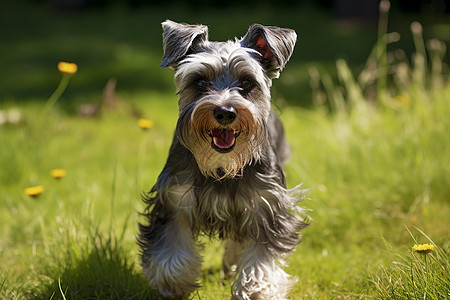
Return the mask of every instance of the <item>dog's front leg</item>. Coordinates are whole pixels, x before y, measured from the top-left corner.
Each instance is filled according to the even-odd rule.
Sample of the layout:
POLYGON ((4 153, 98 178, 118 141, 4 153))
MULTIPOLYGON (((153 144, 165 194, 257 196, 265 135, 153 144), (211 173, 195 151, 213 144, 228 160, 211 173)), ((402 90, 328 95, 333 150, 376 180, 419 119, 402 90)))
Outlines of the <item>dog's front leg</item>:
POLYGON ((296 280, 289 277, 292 277, 281 269, 279 259, 268 249, 267 245, 255 240, 248 240, 245 244, 240 263, 241 269, 239 276, 233 286, 233 293, 232 300, 280 300, 285 298, 291 287, 295 284, 296 280))
POLYGON ((142 249, 142 264, 144 273, 152 289, 156 290, 162 297, 173 299, 186 299, 193 291, 199 287, 198 280, 201 273, 201 259, 197 253, 198 245, 191 230, 189 214, 190 210, 190 195, 188 188, 181 186, 173 186, 163 193, 158 192, 154 197, 150 198, 148 202, 152 204, 152 209, 148 216, 150 221, 148 226, 141 225, 141 230, 140 241, 142 249))

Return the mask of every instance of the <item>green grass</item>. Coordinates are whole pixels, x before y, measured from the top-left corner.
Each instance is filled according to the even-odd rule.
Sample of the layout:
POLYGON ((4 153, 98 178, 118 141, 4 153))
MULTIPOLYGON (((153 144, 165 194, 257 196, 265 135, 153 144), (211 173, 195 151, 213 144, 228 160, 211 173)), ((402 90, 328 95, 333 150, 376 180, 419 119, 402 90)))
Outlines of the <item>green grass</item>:
MULTIPOLYGON (((117 89, 124 93, 141 90, 173 91, 172 75, 159 67, 162 52, 160 23, 168 18, 181 22, 201 23, 209 25, 211 39, 220 41, 243 36, 251 23, 269 24, 293 28, 298 33, 298 42, 293 55, 281 78, 274 83, 273 93, 276 100, 284 100, 291 104, 304 106, 311 104, 311 92, 308 71, 311 66, 317 66, 334 74, 334 63, 337 58, 346 58, 352 69, 360 70, 377 38, 375 25, 356 22, 341 22, 334 19, 331 12, 319 10, 307 5, 290 6, 286 8, 261 5, 252 8, 250 14, 247 6, 203 9, 188 6, 170 7, 161 6, 132 9, 120 5, 120 0, 104 9, 96 9, 72 13, 57 13, 39 1, 19 0, 15 1, 3 1, 0 6, 0 56, 8 58, 0 60, 0 101, 14 100, 24 102, 37 99, 47 99, 59 75, 53 71, 59 60, 76 62, 79 66, 78 75, 71 80, 71 88, 66 92, 64 109, 73 111, 75 103, 98 102, 102 90, 109 78, 117 78, 117 89)), ((401 47, 409 54, 414 48, 409 34, 404 34, 413 20, 419 20, 427 24, 424 32, 425 38, 436 37, 449 43, 449 19, 428 14, 414 16, 395 14, 389 25, 389 30, 402 32, 401 47)))
MULTIPOLYGON (((449 259, 446 252, 436 246, 432 240, 424 233, 420 230, 418 230, 426 241, 428 247, 433 246, 429 252, 421 252, 413 248, 407 256, 400 254, 391 248, 392 255, 395 259, 391 267, 383 269, 382 273, 374 281, 378 289, 380 296, 384 298, 405 299, 447 299, 449 296, 450 283, 448 279, 448 273, 450 269, 449 259)), ((415 241, 416 239, 412 236, 415 241)))
MULTIPOLYGON (((441 43, 436 41, 423 51, 421 32, 413 34, 417 50, 412 58, 388 53, 386 69, 381 69, 375 52, 367 61, 367 66, 356 76, 344 60, 336 60, 335 78, 320 68, 309 69, 314 108, 308 109, 277 103, 293 152, 292 159, 286 169, 288 186, 292 187, 303 181, 310 194, 301 205, 310 209, 311 225, 303 230, 303 241, 290 260, 288 271, 300 279, 290 295, 291 299, 403 299, 444 299, 450 297, 449 255, 450 245, 448 219, 450 212, 450 166, 447 162, 450 155, 450 81, 441 43), (414 243, 433 243, 436 249, 425 257, 411 250, 414 243), (387 86, 381 90, 376 79, 385 76, 387 86)), ((139 196, 152 186, 165 162, 176 120, 177 100, 174 94, 163 89, 119 91, 119 105, 116 109, 105 108, 98 118, 81 118, 67 108, 76 82, 90 81, 81 64, 79 73, 71 78, 65 95, 47 114, 43 114, 43 99, 19 101, 12 97, 0 104, 1 112, 18 109, 22 117, 18 124, 0 124, 0 299, 157 299, 147 286, 139 266, 139 250, 135 242, 139 212, 144 208, 139 196), (24 195, 24 187, 43 185, 46 192, 35 198, 24 195), (137 114, 153 120, 155 125, 151 130, 144 131, 137 126, 137 114), (48 174, 53 168, 64 168, 68 175, 58 181, 48 174)), ((229 299, 230 282, 220 279, 220 255, 223 251, 219 242, 205 239, 204 264, 201 289, 192 295, 193 299, 229 299)), ((55 61, 45 66, 55 79, 47 95, 59 84, 55 61)), ((128 49, 127 56, 136 53, 138 62, 141 51, 128 49)), ((155 58, 147 58, 149 64, 158 65, 155 58)), ((157 74, 171 78, 167 70, 157 74)))

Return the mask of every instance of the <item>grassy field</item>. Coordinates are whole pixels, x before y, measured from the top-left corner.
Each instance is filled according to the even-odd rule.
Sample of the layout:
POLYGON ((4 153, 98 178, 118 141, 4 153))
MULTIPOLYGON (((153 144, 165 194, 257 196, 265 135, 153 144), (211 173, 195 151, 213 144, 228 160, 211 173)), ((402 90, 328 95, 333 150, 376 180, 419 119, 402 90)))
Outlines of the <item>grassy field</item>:
MULTIPOLYGON (((357 72, 347 60, 337 59, 331 75, 313 63, 308 64, 305 77, 299 76, 304 70, 294 58, 292 70, 281 75, 307 82, 313 108, 303 108, 290 102, 276 101, 278 111, 285 125, 294 156, 285 170, 289 188, 302 182, 309 191, 307 199, 302 202, 312 220, 310 226, 303 230, 303 241, 290 260, 288 271, 300 279, 290 295, 290 299, 450 299, 450 265, 448 256, 450 249, 450 163, 450 82, 444 53, 445 45, 437 40, 423 41, 421 27, 416 23, 410 36, 415 45, 412 57, 397 51, 385 52, 393 46, 379 43, 372 54, 367 50, 367 65, 357 72), (414 244, 431 244, 435 248, 429 254, 412 250, 414 244)), ((62 51, 63 43, 48 49, 73 54, 68 59, 81 62, 77 74, 73 75, 62 98, 47 111, 42 93, 51 94, 61 76, 53 60, 32 54, 16 53, 12 59, 19 61, 22 54, 27 58, 18 68, 25 68, 25 62, 34 66, 25 77, 9 64, 11 77, 0 84, 13 96, 3 96, 0 106, 1 115, 6 121, 0 128, 0 299, 157 299, 148 288, 140 269, 136 241, 138 214, 144 208, 139 196, 151 187, 164 164, 177 117, 176 97, 171 87, 170 71, 156 71, 160 59, 155 52, 146 57, 144 43, 131 49, 127 44, 117 48, 114 40, 107 40, 109 44, 98 41, 97 49, 110 44, 119 62, 103 69, 73 49, 62 51), (92 118, 80 117, 75 111, 81 102, 101 103, 100 91, 110 74, 118 74, 127 63, 132 63, 131 72, 118 77, 119 87, 123 79, 130 90, 118 87, 116 107, 104 106, 100 114, 92 118), (45 192, 35 197, 25 195, 24 188, 42 185, 45 192), (136 124, 139 117, 151 119, 155 125, 149 130, 143 130, 136 124), (58 168, 66 169, 67 175, 60 179, 52 178, 50 171, 58 168), (147 80, 161 87, 145 90, 140 87, 147 80), (133 78, 145 77, 135 82, 126 83, 127 74, 133 78), (15 91, 23 87, 24 92, 18 96, 15 91), (33 72, 44 74, 40 80, 33 72)), ((201 289, 192 295, 193 299, 229 299, 230 282, 220 279, 220 242, 205 239, 204 264, 201 289)), ((296 85, 288 80, 275 87, 279 90, 296 85)), ((278 91, 277 99, 293 97, 294 88, 285 95, 278 91)), ((64 27, 52 32, 63 40, 64 27)), ((41 54, 47 45, 44 40, 35 51, 41 54)), ((79 28, 89 38, 89 26, 79 28)), ((106 15, 116 20, 118 15, 114 11, 106 15)), ((294 13, 285 23, 294 22, 294 13)), ((20 40, 16 42, 23 46, 28 40, 20 40)), ((95 51, 103 63, 102 52, 95 51)), ((76 32, 71 24, 67 30, 76 32)), ((60 20, 50 24, 65 24, 60 20)), ((159 26, 153 31, 160 35, 159 26)), ((92 19, 100 16, 93 12, 92 19)))

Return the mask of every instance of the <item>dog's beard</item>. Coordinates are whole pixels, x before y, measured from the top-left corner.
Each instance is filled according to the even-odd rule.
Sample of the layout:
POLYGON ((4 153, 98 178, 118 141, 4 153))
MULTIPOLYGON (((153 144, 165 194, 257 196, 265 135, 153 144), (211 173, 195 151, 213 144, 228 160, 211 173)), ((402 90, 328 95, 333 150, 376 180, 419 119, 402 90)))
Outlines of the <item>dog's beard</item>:
POLYGON ((194 156, 199 168, 203 175, 213 177, 219 180, 235 177, 241 175, 245 166, 259 160, 262 151, 261 146, 265 137, 265 117, 253 103, 245 99, 236 93, 225 92, 226 96, 218 97, 214 95, 207 96, 187 105, 182 111, 177 126, 177 136, 180 141, 194 156), (235 121, 230 124, 226 125, 219 124, 215 118, 213 112, 218 107, 233 107, 237 112, 235 121))

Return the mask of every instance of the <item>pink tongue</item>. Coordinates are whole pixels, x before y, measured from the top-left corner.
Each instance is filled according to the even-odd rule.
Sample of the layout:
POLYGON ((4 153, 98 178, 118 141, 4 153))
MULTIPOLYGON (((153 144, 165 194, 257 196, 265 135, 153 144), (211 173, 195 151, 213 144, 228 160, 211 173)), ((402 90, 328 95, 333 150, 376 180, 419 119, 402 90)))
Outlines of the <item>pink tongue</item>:
POLYGON ((228 148, 232 146, 234 142, 235 139, 234 130, 220 129, 213 129, 212 131, 213 141, 215 145, 221 148, 228 148))

